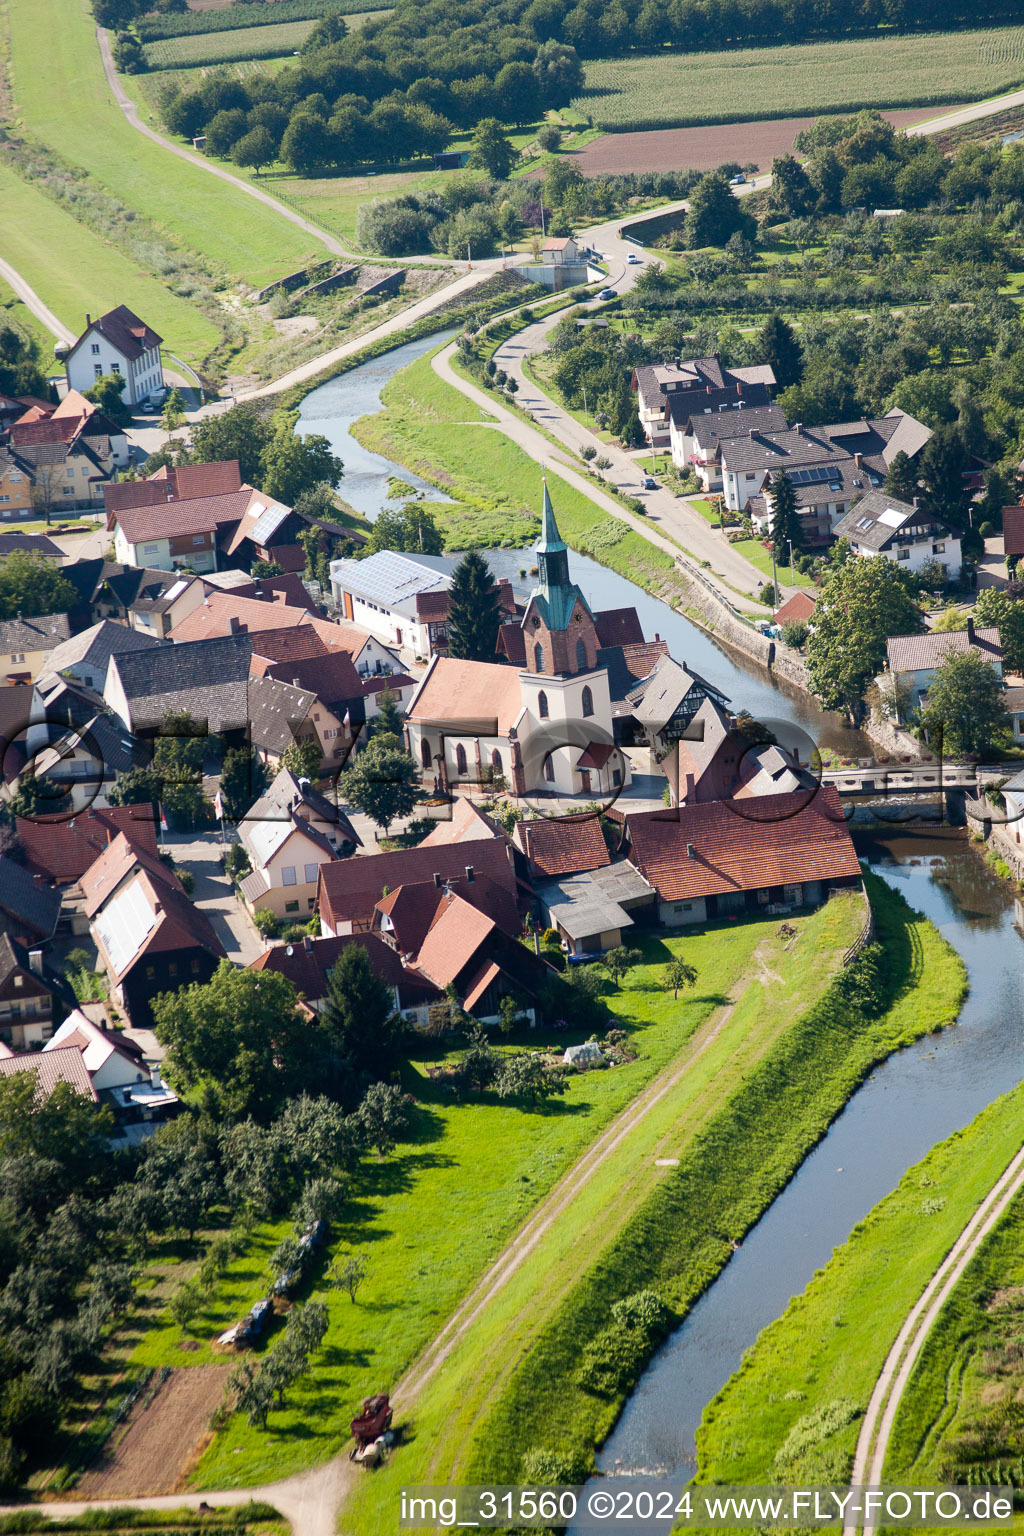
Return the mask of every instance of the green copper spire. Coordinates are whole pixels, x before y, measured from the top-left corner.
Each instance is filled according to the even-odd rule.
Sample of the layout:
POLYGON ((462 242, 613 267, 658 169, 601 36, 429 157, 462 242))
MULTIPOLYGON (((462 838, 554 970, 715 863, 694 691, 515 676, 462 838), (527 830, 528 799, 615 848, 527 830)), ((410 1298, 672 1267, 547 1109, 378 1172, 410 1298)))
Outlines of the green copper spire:
POLYGON ((561 538, 556 522, 547 484, 546 476, 543 481, 542 528, 540 539, 537 546, 538 553, 552 553, 565 550, 566 546, 561 538))

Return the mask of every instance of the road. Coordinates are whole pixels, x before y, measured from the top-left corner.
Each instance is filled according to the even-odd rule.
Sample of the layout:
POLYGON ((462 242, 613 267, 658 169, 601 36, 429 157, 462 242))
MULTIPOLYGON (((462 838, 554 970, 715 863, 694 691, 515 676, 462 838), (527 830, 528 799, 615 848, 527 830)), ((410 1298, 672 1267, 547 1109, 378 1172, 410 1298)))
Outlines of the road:
MULTIPOLYGON (((871 1395, 858 1439, 850 1482, 855 1485, 880 1485, 893 1424, 904 1392, 928 1336, 940 1312, 974 1255, 1024 1184, 1024 1149, 1020 1151, 988 1192, 941 1263, 907 1317, 891 1349, 871 1395)), ((844 1527, 844 1536, 854 1536, 861 1522, 854 1522, 844 1527)), ((865 1521, 864 1530, 874 1528, 865 1521)))
POLYGON ((940 133, 961 125, 976 121, 1014 107, 1024 105, 1024 90, 1017 90, 927 120, 904 129, 908 136, 920 136, 940 133))
POLYGON ((7 261, 0 259, 0 274, 30 311, 36 316, 57 341, 70 345, 76 339, 73 335, 44 303, 35 291, 14 267, 7 261))

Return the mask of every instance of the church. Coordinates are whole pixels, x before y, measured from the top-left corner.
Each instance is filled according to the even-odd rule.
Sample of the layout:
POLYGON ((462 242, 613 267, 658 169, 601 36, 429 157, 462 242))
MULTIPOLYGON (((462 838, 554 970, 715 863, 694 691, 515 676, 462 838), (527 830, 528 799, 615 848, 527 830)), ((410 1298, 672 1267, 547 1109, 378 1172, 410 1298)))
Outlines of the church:
POLYGON ((515 795, 546 794, 594 799, 616 796, 629 782, 629 761, 616 739, 609 649, 620 663, 623 650, 649 651, 640 634, 631 647, 602 645, 602 620, 609 631, 621 611, 596 616, 569 574, 568 550, 559 533, 545 481, 540 539, 535 547, 538 579, 519 626, 504 625, 498 642, 512 664, 481 662, 434 656, 409 705, 406 721, 409 748, 426 782, 442 793, 496 780, 515 795))

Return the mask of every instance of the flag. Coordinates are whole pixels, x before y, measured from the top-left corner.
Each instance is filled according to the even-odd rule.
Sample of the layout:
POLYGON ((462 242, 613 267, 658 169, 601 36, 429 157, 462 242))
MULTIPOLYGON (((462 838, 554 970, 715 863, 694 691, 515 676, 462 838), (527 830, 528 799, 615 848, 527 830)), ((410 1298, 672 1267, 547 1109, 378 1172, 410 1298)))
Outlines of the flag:
POLYGON ((343 726, 347 731, 350 727, 350 713, 347 708, 343 720, 343 726))
POLYGON ((168 830, 168 824, 164 808, 161 802, 159 809, 160 811, 160 827, 162 831, 168 830))
POLYGON ((214 800, 214 807, 216 818, 223 821, 224 811, 221 790, 218 787, 214 800))

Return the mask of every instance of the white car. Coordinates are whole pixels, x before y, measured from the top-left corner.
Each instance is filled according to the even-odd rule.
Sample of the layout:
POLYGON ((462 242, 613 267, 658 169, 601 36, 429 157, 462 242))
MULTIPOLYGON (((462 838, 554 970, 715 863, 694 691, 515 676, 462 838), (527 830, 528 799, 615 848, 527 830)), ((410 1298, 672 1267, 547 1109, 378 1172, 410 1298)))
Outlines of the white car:
POLYGON ((628 264, 643 264, 642 258, 631 252, 628 257, 628 264))

